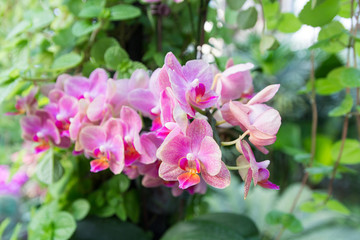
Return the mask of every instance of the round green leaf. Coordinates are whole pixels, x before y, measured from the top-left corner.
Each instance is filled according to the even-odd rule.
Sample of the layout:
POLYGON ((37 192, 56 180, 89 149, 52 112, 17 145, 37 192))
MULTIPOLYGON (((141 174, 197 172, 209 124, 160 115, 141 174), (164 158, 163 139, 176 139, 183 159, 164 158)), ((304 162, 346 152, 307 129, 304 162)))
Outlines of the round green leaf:
POLYGON ((295 15, 291 13, 282 13, 281 16, 278 27, 277 27, 279 31, 286 33, 290 33, 295 32, 299 30, 302 24, 301 23, 295 15))
POLYGON ((105 61, 104 56, 107 49, 113 46, 121 47, 115 38, 111 38, 105 37, 106 38, 101 38, 97 41, 95 43, 92 47, 91 50, 90 54, 91 56, 97 63, 101 64, 105 64, 105 61))
POLYGON ((31 30, 34 30, 39 29, 45 27, 51 23, 54 18, 54 16, 52 12, 51 11, 41 10, 35 10, 37 11, 33 11, 31 15, 32 15, 31 19, 32 23, 31 30))
MULTIPOLYGON (((338 14, 341 17, 346 18, 350 18, 351 16, 351 6, 350 2, 352 1, 346 0, 340 0, 340 10, 338 14)), ((356 7, 358 3, 357 1, 353 1, 353 9, 356 9, 356 7)))
POLYGON ((323 27, 319 33, 318 37, 318 41, 322 41, 324 43, 319 47, 326 51, 332 53, 336 53, 340 51, 345 48, 348 43, 348 39, 349 37, 344 33, 345 29, 341 23, 336 21, 332 21, 332 22, 323 27))
POLYGON ((248 29, 254 27, 257 21, 257 11, 255 7, 251 7, 247 9, 239 12, 237 19, 238 27, 240 29, 248 29))
POLYGON ((88 7, 84 7, 81 11, 80 10, 79 17, 90 18, 94 18, 99 16, 102 11, 102 8, 98 6, 86 6, 88 7))
POLYGON ((353 104, 353 100, 351 95, 349 94, 347 94, 344 99, 339 106, 335 108, 329 112, 329 116, 333 117, 337 117, 342 116, 350 112, 352 108, 353 104))
POLYGON ((234 10, 237 10, 241 8, 245 2, 247 0, 226 0, 226 2, 229 7, 230 8, 234 10))
MULTIPOLYGON (((360 142, 354 139, 346 139, 340 162, 343 164, 359 164, 360 162, 360 142)), ((340 150, 341 145, 341 141, 335 142, 332 148, 332 154, 334 161, 337 158, 340 150)))
POLYGON ((247 239, 254 238, 258 237, 259 232, 252 220, 247 217, 241 215, 230 213, 214 213, 201 216, 185 222, 181 222, 170 228, 160 240, 181 240, 185 239, 190 240, 200 240, 215 239, 219 240, 238 239, 247 239))
POLYGON ((279 47, 279 43, 278 42, 274 36, 266 35, 265 35, 261 38, 260 45, 260 51, 263 53, 268 50, 274 50, 278 48, 279 47))
POLYGON ((344 205, 340 202, 336 200, 332 199, 333 200, 329 200, 326 204, 326 207, 331 210, 342 213, 342 214, 346 215, 350 215, 350 210, 344 205))
POLYGON ((140 9, 131 5, 121 4, 120 4, 110 8, 110 20, 126 20, 135 18, 141 15, 141 13, 140 9))
POLYGON ((342 84, 346 87, 353 88, 360 87, 360 70, 352 67, 350 68, 344 68, 340 75, 340 80, 342 84))
POLYGON ((72 203, 71 208, 71 212, 75 219, 77 220, 81 220, 86 217, 90 209, 90 206, 89 202, 85 199, 78 199, 72 203))
POLYGON ((53 152, 52 148, 51 148, 45 152, 41 158, 41 160, 37 166, 36 169, 36 174, 39 180, 44 183, 47 184, 51 184, 59 180, 62 176, 64 172, 64 170, 62 166, 58 160, 54 159, 53 152))
POLYGON ((322 79, 317 79, 315 83, 316 92, 320 95, 330 95, 337 92, 341 91, 344 88, 342 84, 340 83, 340 79, 338 78, 324 78, 322 79))
POLYGON ((312 7, 312 1, 309 0, 300 13, 299 16, 300 21, 305 24, 315 27, 320 26, 322 26, 328 23, 335 17, 339 10, 340 9, 339 0, 325 0, 318 4, 313 8, 312 7))
POLYGON ((31 26, 31 23, 29 21, 25 20, 23 21, 22 21, 15 26, 8 34, 6 38, 7 40, 12 38, 17 35, 23 32, 31 26))
POLYGON ((87 34, 92 32, 99 27, 100 27, 100 23, 98 22, 94 24, 89 20, 79 20, 81 21, 76 21, 72 28, 72 31, 73 35, 79 37, 87 34))
POLYGON ((106 50, 104 57, 105 62, 107 67, 110 69, 116 70, 120 64, 126 61, 128 61, 129 58, 128 55, 124 49, 123 49, 119 46, 112 46, 106 50))
POLYGON ((72 68, 76 66, 82 61, 82 57, 79 54, 75 53, 69 53, 56 58, 52 65, 52 69, 56 70, 60 70, 72 68))
POLYGON ((69 239, 72 235, 74 232, 76 228, 76 223, 72 215, 66 212, 63 211, 61 212, 56 213, 53 219, 53 225, 54 229, 53 240, 62 240, 69 239))

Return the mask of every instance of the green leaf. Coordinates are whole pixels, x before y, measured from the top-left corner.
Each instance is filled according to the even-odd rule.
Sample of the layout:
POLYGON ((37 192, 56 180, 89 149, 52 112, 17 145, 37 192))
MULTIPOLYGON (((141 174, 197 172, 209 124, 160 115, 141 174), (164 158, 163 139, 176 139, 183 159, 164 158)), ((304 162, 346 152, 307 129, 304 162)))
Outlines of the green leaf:
POLYGON ((121 4, 120 4, 110 8, 110 20, 126 20, 135 18, 140 16, 141 14, 141 13, 140 9, 131 5, 121 4))
POLYGON ((8 225, 10 224, 11 220, 10 218, 7 218, 3 220, 2 221, 0 225, 0 239, 3 234, 8 225))
POLYGON ((340 8, 339 1, 340 0, 324 0, 313 8, 311 6, 312 2, 310 1, 309 0, 302 10, 299 15, 299 18, 302 23, 315 27, 320 26, 322 26, 330 22, 337 14, 340 8))
MULTIPOLYGON (((340 0, 340 10, 338 14, 341 17, 346 18, 350 18, 351 16, 351 1, 347 0, 340 0)), ((357 1, 353 1, 353 9, 356 9, 356 7, 358 4, 358 2, 357 1)))
POLYGON ((10 240, 15 240, 19 239, 19 236, 22 224, 21 223, 17 223, 10 238, 10 240))
POLYGON ((319 174, 326 175, 330 174, 333 170, 333 167, 332 166, 328 166, 321 165, 317 166, 306 168, 306 172, 307 172, 311 175, 315 175, 319 174))
POLYGON ((305 212, 312 213, 319 211, 321 208, 318 204, 313 201, 306 201, 308 202, 304 202, 300 207, 301 211, 305 212))
POLYGON ((106 65, 109 69, 116 70, 120 64, 124 62, 129 60, 128 53, 127 55, 126 51, 119 46, 113 46, 109 48, 108 48, 105 53, 104 58, 106 65))
POLYGON ((226 2, 230 9, 231 8, 233 10, 237 10, 241 8, 242 7, 246 0, 226 0, 226 2))
POLYGON ((274 50, 278 48, 279 46, 279 44, 275 37, 268 35, 263 35, 260 42, 260 51, 263 53, 268 50, 274 50))
POLYGON ((129 178, 122 174, 120 175, 119 176, 119 188, 121 193, 123 193, 128 190, 129 186, 130 186, 130 182, 129 178))
POLYGON ((81 21, 76 21, 72 28, 72 32, 74 36, 79 37, 88 34, 92 32, 99 27, 100 27, 100 22, 94 23, 94 24, 89 20, 79 20, 81 21))
POLYGON ((57 70, 62 70, 72 68, 76 66, 81 63, 82 59, 82 57, 78 54, 73 52, 61 56, 55 59, 52 65, 52 69, 57 70))
POLYGON ((277 210, 273 210, 266 215, 265 219, 267 223, 272 225, 281 224, 287 229, 294 233, 298 233, 302 231, 303 231, 303 227, 300 221, 292 214, 282 212, 277 210))
POLYGON ((350 215, 350 210, 344 205, 340 202, 336 200, 332 200, 334 199, 330 200, 326 203, 326 207, 329 209, 334 211, 339 212, 345 215, 350 215))
POLYGON ((36 168, 36 174, 39 180, 44 183, 49 185, 59 180, 63 174, 64 171, 62 166, 59 161, 54 159, 53 153, 53 149, 51 148, 45 152, 41 158, 41 160, 38 164, 36 168))
POLYGON ((52 239, 55 240, 62 240, 69 239, 72 235, 74 232, 76 228, 76 223, 72 215, 66 212, 63 211, 61 212, 56 213, 53 220, 54 234, 52 239))
POLYGON ((71 28, 67 28, 60 30, 53 38, 54 43, 62 47, 71 47, 75 46, 76 42, 76 37, 73 35, 72 30, 71 28))
POLYGON ((105 61, 104 56, 107 49, 114 46, 121 47, 115 38, 111 38, 105 37, 106 38, 101 38, 97 41, 95 43, 92 47, 91 50, 90 54, 92 58, 94 58, 95 61, 100 64, 105 64, 105 61))
POLYGON ((225 11, 225 22, 228 24, 232 25, 236 25, 237 20, 238 12, 230 9, 231 8, 226 8, 225 11))
POLYGON ((80 11, 78 16, 80 17, 89 18, 94 18, 99 16, 103 9, 99 6, 90 5, 85 7, 80 11))
POLYGON ((22 80, 19 78, 13 81, 9 84, 1 86, 0 89, 1 94, 0 95, 0 104, 6 99, 11 97, 9 96, 11 96, 13 92, 21 82, 20 80, 22 80))
POLYGON ((337 92, 341 91, 344 88, 342 84, 340 83, 340 79, 338 78, 324 78, 322 79, 317 79, 315 83, 316 92, 320 95, 330 95, 337 92))
POLYGON ((318 41, 324 41, 320 48, 330 53, 336 53, 342 50, 347 46, 349 37, 348 36, 348 35, 344 33, 345 29, 343 25, 340 22, 336 21, 332 21, 332 22, 322 27, 321 31, 319 33, 318 37, 318 41))
POLYGON ((138 223, 140 215, 140 206, 138 194, 136 190, 134 189, 133 189, 128 192, 125 193, 124 198, 124 203, 127 215, 133 223, 138 223))
POLYGON ((207 214, 190 220, 185 222, 181 222, 175 225, 168 230, 160 240, 181 240, 185 239, 190 240, 200 240, 215 239, 219 240, 236 239, 240 240, 243 239, 255 239, 259 237, 259 233, 257 227, 252 221, 252 220, 245 216, 231 213, 214 213, 210 214, 207 214))
POLYGON ((294 14, 290 13, 282 13, 280 19, 278 27, 277 27, 279 31, 286 33, 292 33, 297 31, 300 29, 302 24, 301 23, 297 17, 294 14))
POLYGON ((22 21, 15 26, 8 34, 6 38, 6 40, 8 40, 23 32, 28 29, 31 25, 30 21, 24 20, 22 21))
POLYGON ((85 199, 78 199, 72 203, 70 211, 74 217, 77 221, 81 220, 86 217, 89 212, 90 208, 90 206, 89 202, 85 199))
POLYGON ((360 70, 356 69, 357 68, 349 67, 351 68, 346 68, 341 72, 340 76, 340 80, 342 84, 346 87, 353 88, 360 87, 360 70))
POLYGON ((45 27, 51 23, 53 21, 54 17, 53 13, 50 11, 43 10, 41 9, 42 10, 37 10, 32 13, 31 22, 32 20, 32 25, 30 29, 33 30, 39 29, 45 27))
MULTIPOLYGON (((360 142, 354 139, 346 139, 345 142, 344 147, 341 158, 340 163, 345 164, 359 164, 360 162, 360 142)), ((338 156, 340 150, 341 144, 341 139, 340 141, 335 142, 332 148, 332 155, 334 160, 336 160, 338 156)))
POLYGON ((247 9, 239 12, 239 14, 237 18, 238 28, 241 29, 248 29, 254 27, 257 21, 257 11, 255 7, 251 7, 247 9))
POLYGON ((77 223, 77 228, 75 233, 72 239, 83 239, 90 240, 109 239, 113 240, 117 239, 132 240, 150 240, 151 238, 140 228, 132 223, 119 221, 118 219, 114 218, 104 218, 88 217, 85 219, 77 223))
POLYGON ((126 212, 126 208, 125 208, 124 204, 119 204, 116 209, 116 215, 120 220, 125 221, 126 221, 127 216, 126 212))
POLYGON ((342 116, 350 112, 352 108, 353 104, 353 100, 351 95, 347 93, 344 99, 339 106, 335 108, 329 112, 329 116, 333 117, 337 117, 342 116))

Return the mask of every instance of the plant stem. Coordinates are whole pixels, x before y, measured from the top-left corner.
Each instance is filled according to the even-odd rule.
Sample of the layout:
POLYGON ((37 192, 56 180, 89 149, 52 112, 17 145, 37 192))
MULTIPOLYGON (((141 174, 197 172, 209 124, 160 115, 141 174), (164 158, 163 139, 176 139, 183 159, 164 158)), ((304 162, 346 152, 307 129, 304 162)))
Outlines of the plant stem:
POLYGON ((333 169, 329 184, 328 189, 328 196, 324 203, 326 203, 331 197, 331 196, 333 189, 333 184, 336 174, 336 172, 340 162, 344 147, 348 129, 348 115, 346 115, 344 121, 343 127, 342 134, 341 144, 338 156, 333 169))
POLYGON ((189 0, 186 0, 187 5, 190 17, 191 29, 193 36, 195 36, 196 35, 195 30, 194 16, 193 13, 191 5, 189 0))
POLYGON ((227 169, 232 170, 236 170, 247 169, 251 166, 250 165, 246 165, 244 166, 227 166, 226 165, 227 169))
MULTIPOLYGON (((316 101, 315 77, 315 66, 314 53, 315 52, 311 51, 311 69, 310 76, 311 86, 312 90, 311 91, 310 100, 312 108, 312 120, 311 141, 311 153, 310 160, 308 166, 309 167, 313 166, 314 157, 315 159, 316 147, 316 139, 317 131, 318 119, 318 115, 316 101)), ((301 186, 293 201, 293 202, 289 211, 290 214, 293 213, 300 198, 300 197, 309 177, 309 173, 305 171, 304 177, 303 175, 301 186)), ((280 231, 275 240, 279 240, 285 230, 285 227, 283 226, 280 231)))
POLYGON ((205 37, 205 33, 204 26, 207 16, 208 5, 210 1, 211 0, 200 0, 199 18, 198 23, 198 29, 196 49, 194 50, 197 50, 196 58, 199 59, 203 58, 202 57, 202 50, 201 48, 204 43, 205 37))
POLYGON ((159 15, 157 17, 157 51, 160 52, 162 51, 162 17, 163 16, 159 15))
POLYGON ((266 27, 266 23, 264 10, 264 6, 262 0, 259 0, 259 2, 261 6, 261 11, 263 22, 262 35, 264 35, 266 27))

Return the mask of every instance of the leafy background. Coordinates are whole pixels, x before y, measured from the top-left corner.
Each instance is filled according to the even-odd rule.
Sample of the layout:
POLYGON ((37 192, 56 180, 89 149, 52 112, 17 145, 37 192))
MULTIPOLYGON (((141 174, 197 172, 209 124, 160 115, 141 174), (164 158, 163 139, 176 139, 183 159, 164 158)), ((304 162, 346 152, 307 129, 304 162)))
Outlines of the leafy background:
MULTIPOLYGON (((281 186, 280 193, 255 187, 250 193, 246 201, 243 200, 243 186, 235 173, 230 188, 221 191, 212 189, 204 196, 185 195, 174 199, 166 189, 144 189, 138 181, 129 181, 124 175, 114 176, 108 173, 90 174, 87 159, 72 157, 69 153, 56 149, 40 158, 34 179, 49 190, 45 197, 39 198, 0 196, 0 234, 5 239, 99 239, 114 239, 120 235, 127 239, 207 239, 214 236, 219 239, 273 239, 283 230, 282 239, 358 239, 360 232, 359 179, 360 148, 355 116, 359 116, 359 100, 360 74, 357 64, 360 48, 358 34, 359 2, 347 0, 312 0, 308 1, 244 0, 187 0, 179 4, 164 0, 170 10, 170 15, 159 16, 159 9, 137 0, 61 0, 45 1, 29 0, 19 1, 5 0, 0 2, 1 27, 0 32, 0 113, 14 110, 15 96, 27 94, 32 87, 54 81, 59 74, 64 73, 89 75, 96 67, 106 68, 111 74, 117 72, 119 78, 128 78, 136 68, 153 69, 162 66, 165 53, 171 51, 183 62, 199 56, 197 46, 203 44, 201 56, 223 70, 229 57, 233 58, 235 63, 253 62, 256 67, 252 72, 256 91, 271 83, 281 83, 281 89, 271 104, 281 113, 283 124, 267 158, 271 160, 271 180, 281 186), (333 185, 333 193, 328 196, 327 190, 340 151, 342 127, 347 116, 349 120, 348 133, 333 185), (311 132, 312 116, 311 103, 316 101, 319 124, 316 139, 316 151, 311 165, 311 132), (304 174, 309 174, 309 180, 292 212, 291 207, 297 197, 304 174), (310 97, 313 89, 317 97, 310 97), (161 23, 160 41, 158 27, 161 23)), ((21 158, 11 163, 11 154, 22 149, 18 117, 3 116, 0 120, 2 132, 0 136, 0 164, 11 164, 14 172, 21 163, 21 158)), ((233 148, 223 148, 224 161, 232 163, 236 156, 233 148)), ((47 98, 39 98, 40 106, 47 103, 47 98)))

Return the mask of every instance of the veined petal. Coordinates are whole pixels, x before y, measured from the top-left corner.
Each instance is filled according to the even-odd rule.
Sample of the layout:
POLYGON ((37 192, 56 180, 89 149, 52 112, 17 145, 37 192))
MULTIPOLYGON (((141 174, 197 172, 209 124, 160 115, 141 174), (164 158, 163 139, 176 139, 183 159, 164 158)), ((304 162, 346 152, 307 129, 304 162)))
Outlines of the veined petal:
POLYGON ((159 171, 159 176, 166 181, 177 181, 178 176, 184 173, 186 173, 176 165, 168 164, 163 162, 160 164, 159 171))
MULTIPOLYGON (((181 134, 178 134, 168 141, 165 140, 163 144, 160 147, 157 152, 157 157, 164 162, 168 163, 169 164, 177 165, 179 160, 183 157, 184 157, 189 153, 191 153, 191 149, 190 144, 191 141, 190 138, 185 136, 181 134)), ((170 136, 171 132, 168 136, 170 136)))
POLYGON ((104 95, 100 95, 96 97, 95 98, 89 105, 87 109, 87 116, 90 121, 95 122, 101 120, 104 116, 106 111, 108 110, 106 104, 106 100, 104 95))
POLYGON ((277 110, 270 108, 272 109, 267 110, 264 112, 258 117, 256 119, 252 125, 258 129, 259 130, 265 133, 270 135, 274 135, 277 134, 281 124, 281 118, 279 113, 277 110))
POLYGON ((225 188, 230 185, 231 177, 230 178, 230 173, 225 164, 221 161, 221 167, 220 171, 217 175, 213 176, 209 175, 204 168, 204 171, 202 168, 201 174, 205 182, 210 185, 216 188, 221 188, 219 189, 225 188))
POLYGON ((125 165, 124 160, 124 146, 122 138, 122 136, 118 135, 117 135, 112 139, 112 143, 111 146, 112 152, 109 163, 110 170, 115 174, 120 174, 123 170, 125 165))
POLYGON ((106 135, 104 131, 101 127, 97 126, 85 126, 80 133, 80 135, 79 139, 80 143, 84 148, 86 150, 93 152, 93 150, 99 147, 105 143, 106 141, 106 135))
POLYGON ((259 92, 252 98, 251 98, 247 104, 249 105, 261 103, 266 102, 273 98, 276 93, 280 87, 280 84, 274 84, 268 86, 259 92))
POLYGON ((213 138, 209 136, 205 136, 201 143, 201 145, 197 156, 210 176, 214 176, 218 174, 221 169, 221 162, 222 164, 221 155, 221 151, 219 147, 213 138))
POLYGON ((192 151, 193 153, 197 153, 199 151, 201 144, 203 140, 206 136, 212 137, 213 136, 213 132, 211 127, 209 123, 205 120, 201 119, 195 119, 188 127, 186 131, 186 136, 190 138, 191 140, 191 145, 192 151))

